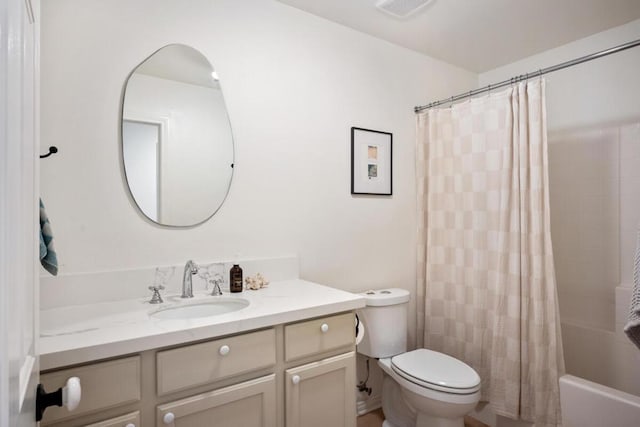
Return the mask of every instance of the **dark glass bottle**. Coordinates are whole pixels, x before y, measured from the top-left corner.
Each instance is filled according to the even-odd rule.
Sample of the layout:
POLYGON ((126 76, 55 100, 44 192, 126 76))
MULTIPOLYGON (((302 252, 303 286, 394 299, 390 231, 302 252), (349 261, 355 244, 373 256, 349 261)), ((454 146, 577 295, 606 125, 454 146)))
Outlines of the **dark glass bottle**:
POLYGON ((243 288, 243 272, 241 268, 238 264, 234 264, 230 271, 230 292, 235 293, 242 292, 243 288))

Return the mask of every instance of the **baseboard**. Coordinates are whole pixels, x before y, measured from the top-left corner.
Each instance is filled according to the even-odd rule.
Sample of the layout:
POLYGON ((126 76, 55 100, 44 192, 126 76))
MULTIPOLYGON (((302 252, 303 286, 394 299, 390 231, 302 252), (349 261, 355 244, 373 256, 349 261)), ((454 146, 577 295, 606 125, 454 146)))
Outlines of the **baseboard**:
POLYGON ((381 403, 381 396, 374 396, 365 400, 357 401, 357 412, 358 416, 363 415, 367 413, 375 410, 381 408, 382 404, 381 403))

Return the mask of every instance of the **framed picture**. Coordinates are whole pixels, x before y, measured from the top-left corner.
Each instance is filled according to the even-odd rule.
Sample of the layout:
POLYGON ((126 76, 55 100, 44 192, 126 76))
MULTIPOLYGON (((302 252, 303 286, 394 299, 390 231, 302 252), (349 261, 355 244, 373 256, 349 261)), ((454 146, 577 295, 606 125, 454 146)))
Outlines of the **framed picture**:
POLYGON ((392 195, 392 133, 367 129, 351 127, 351 194, 386 195, 392 195))

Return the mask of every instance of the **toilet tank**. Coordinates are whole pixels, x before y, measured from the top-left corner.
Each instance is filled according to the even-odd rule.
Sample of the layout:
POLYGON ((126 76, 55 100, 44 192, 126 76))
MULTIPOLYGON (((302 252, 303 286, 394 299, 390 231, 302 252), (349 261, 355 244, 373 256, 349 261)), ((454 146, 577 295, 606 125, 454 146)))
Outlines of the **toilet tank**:
POLYGON ((373 358, 384 358, 407 352, 407 308, 410 294, 406 289, 390 288, 389 289, 371 290, 358 294, 366 300, 366 307, 357 311, 358 317, 364 328, 364 336, 362 340, 357 346, 357 352, 373 358))

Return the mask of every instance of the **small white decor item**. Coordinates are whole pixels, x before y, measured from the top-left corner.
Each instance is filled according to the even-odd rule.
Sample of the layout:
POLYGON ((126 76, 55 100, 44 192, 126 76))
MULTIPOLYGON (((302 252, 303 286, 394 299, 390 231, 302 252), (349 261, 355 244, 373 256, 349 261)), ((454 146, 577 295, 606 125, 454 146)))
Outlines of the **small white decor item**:
POLYGON ((258 290, 264 287, 268 286, 269 282, 262 274, 258 273, 254 276, 245 278, 245 288, 252 290, 258 290))

